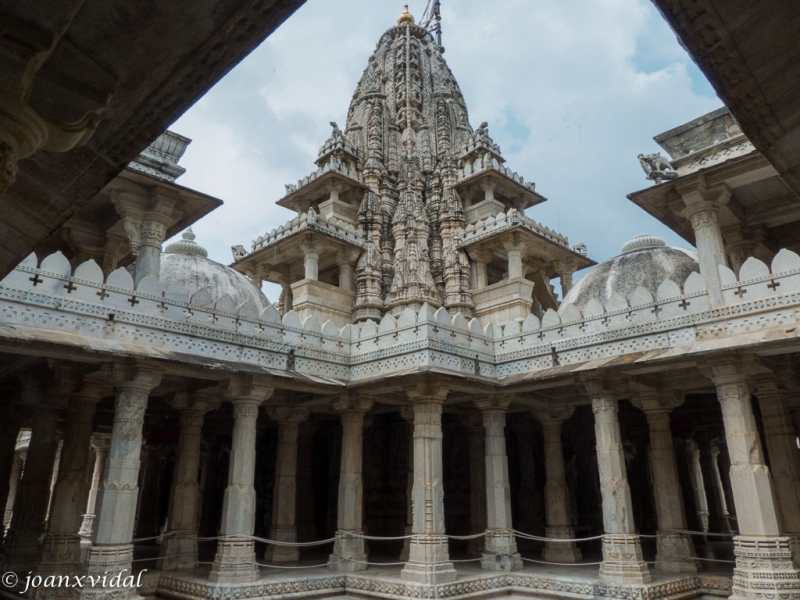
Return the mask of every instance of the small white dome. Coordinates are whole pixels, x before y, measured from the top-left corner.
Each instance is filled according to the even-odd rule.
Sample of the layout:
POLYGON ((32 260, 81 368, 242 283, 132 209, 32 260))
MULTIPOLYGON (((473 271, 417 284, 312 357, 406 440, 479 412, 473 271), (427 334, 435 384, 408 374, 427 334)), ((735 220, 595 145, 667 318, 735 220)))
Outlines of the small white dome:
POLYGON ((616 292, 627 298, 639 285, 649 290, 655 297, 658 288, 662 282, 668 279, 682 287, 686 280, 692 272, 700 272, 695 251, 687 249, 668 247, 661 238, 645 234, 639 234, 622 246, 622 253, 598 265, 579 280, 565 296, 562 305, 573 304, 582 309, 593 297, 604 305, 612 293, 616 292))
POLYGON ((180 283, 185 287, 190 297, 199 290, 205 288, 215 300, 228 293, 237 307, 250 299, 261 311, 269 305, 267 298, 246 276, 225 265, 207 258, 207 251, 194 241, 195 235, 189 228, 183 233, 182 239, 167 246, 161 256, 160 271, 160 279, 163 289, 167 289, 172 283, 180 283))

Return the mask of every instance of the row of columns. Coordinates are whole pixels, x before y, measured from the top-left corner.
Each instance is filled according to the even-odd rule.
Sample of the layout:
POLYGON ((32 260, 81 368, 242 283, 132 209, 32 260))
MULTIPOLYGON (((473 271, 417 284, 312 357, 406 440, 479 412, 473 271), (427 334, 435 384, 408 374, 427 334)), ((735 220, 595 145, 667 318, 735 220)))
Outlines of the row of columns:
MULTIPOLYGON (((800 586, 793 555, 799 494, 797 464, 785 395, 770 379, 757 382, 774 476, 766 466, 750 401, 750 390, 741 365, 730 361, 710 364, 707 371, 717 387, 731 460, 731 483, 739 517, 740 535, 735 538, 737 566, 733 589, 744 598, 765 586, 800 586)), ((92 419, 97 401, 108 393, 103 383, 88 381, 79 386, 66 377, 35 404, 35 422, 19 494, 26 499, 15 512, 8 540, 15 569, 34 563, 41 574, 57 574, 80 568, 80 532, 86 525, 81 503, 71 499, 83 493, 92 419), (57 413, 66 401, 69 405, 61 468, 54 488, 52 509, 41 557, 35 537, 47 512, 47 486, 55 457, 57 413)), ((88 575, 130 570, 143 420, 149 392, 161 381, 159 372, 142 365, 115 365, 116 395, 114 421, 103 478, 97 496, 98 517, 87 559, 88 575)), ((403 579, 428 583, 452 580, 457 575, 449 557, 444 522, 441 415, 448 388, 445 383, 423 383, 407 390, 413 421, 413 484, 411 488, 411 532, 403 579)), ((209 577, 222 583, 253 581, 258 575, 254 546, 256 424, 259 408, 274 392, 268 384, 248 376, 233 378, 223 393, 234 406, 234 430, 217 554, 209 577)), ((600 576, 607 583, 646 583, 650 577, 633 524, 633 511, 620 432, 617 395, 601 380, 586 382, 594 414, 605 532, 600 576)), ((656 568, 676 572, 696 572, 697 561, 688 535, 669 424, 669 412, 682 401, 666 393, 641 394, 633 401, 648 417, 658 524, 656 568)), ((482 412, 486 537, 481 565, 487 569, 519 570, 521 562, 512 530, 510 493, 504 429, 511 397, 482 398, 474 403, 482 412)), ((204 414, 215 406, 215 400, 198 394, 177 397, 176 407, 182 409, 178 464, 169 521, 172 532, 162 546, 161 569, 178 569, 195 567, 197 551, 196 525, 200 437, 204 414)), ((364 420, 372 399, 347 394, 336 401, 343 428, 336 543, 328 565, 333 569, 352 571, 366 569, 367 557, 363 535, 362 443, 364 420)), ((306 408, 267 407, 279 427, 278 466, 271 538, 292 545, 297 539, 295 507, 298 424, 308 416, 306 408)), ((561 426, 571 411, 550 408, 535 413, 542 422, 545 440, 547 535, 552 538, 571 539, 574 534, 566 508, 569 504, 561 442, 561 426)), ((547 561, 577 562, 581 554, 572 542, 550 542, 545 549, 547 561)), ((298 559, 296 547, 273 545, 267 559, 280 562, 298 559)), ((24 393, 37 395, 36 381, 28 380, 24 393)))

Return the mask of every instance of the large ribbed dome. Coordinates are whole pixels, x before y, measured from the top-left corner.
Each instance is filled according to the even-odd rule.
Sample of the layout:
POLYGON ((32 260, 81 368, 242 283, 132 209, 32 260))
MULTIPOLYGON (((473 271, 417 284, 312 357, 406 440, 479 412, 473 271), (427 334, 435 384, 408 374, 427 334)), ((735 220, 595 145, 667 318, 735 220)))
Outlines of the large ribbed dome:
POLYGON ((247 277, 227 266, 207 258, 207 251, 194 241, 196 235, 189 229, 183 233, 182 239, 167 246, 161 256, 160 271, 160 280, 164 289, 177 282, 185 287, 190 297, 201 289, 206 288, 215 301, 227 293, 233 300, 234 304, 238 306, 251 299, 260 311, 270 304, 261 291, 257 289, 247 277))
POLYGON ((681 248, 667 247, 664 241, 651 235, 642 234, 636 236, 622 247, 622 253, 599 265, 580 279, 567 294, 561 306, 573 304, 582 309, 593 297, 605 305, 612 292, 616 292, 627 297, 640 285, 655 295, 660 284, 669 278, 681 287, 692 272, 700 272, 695 251, 681 248))

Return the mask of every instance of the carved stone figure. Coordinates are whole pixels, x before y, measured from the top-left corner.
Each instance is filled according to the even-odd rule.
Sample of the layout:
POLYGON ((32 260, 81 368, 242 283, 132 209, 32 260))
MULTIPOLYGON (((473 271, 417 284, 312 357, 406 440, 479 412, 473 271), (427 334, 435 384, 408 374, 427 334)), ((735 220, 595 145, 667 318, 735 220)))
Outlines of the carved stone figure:
POLYGON ((247 256, 248 253, 242 245, 236 245, 231 247, 233 258, 234 261, 238 261, 247 256))
POLYGON ((678 173, 674 170, 668 160, 659 153, 646 154, 648 155, 640 154, 638 156, 639 161, 648 179, 659 183, 664 180, 670 180, 678 177, 678 173))

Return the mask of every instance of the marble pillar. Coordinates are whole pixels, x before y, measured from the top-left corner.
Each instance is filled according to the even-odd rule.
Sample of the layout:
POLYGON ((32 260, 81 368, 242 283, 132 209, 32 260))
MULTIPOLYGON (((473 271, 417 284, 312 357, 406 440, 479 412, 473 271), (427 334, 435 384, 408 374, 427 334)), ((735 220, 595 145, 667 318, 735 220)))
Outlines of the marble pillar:
POLYGON ((770 471, 765 462, 759 434, 751 403, 751 395, 744 364, 734 360, 721 360, 708 363, 707 374, 716 386, 721 407, 731 465, 730 476, 740 534, 734 537, 734 552, 736 560, 731 599, 760 599, 769 596, 777 598, 800 598, 800 573, 792 555, 791 537, 781 535, 778 507, 775 497, 770 471))
POLYGON ((334 408, 341 414, 342 436, 338 505, 337 529, 333 552, 329 560, 328 567, 333 570, 350 572, 367 570, 367 557, 364 538, 353 537, 353 534, 363 534, 363 483, 362 476, 364 416, 373 405, 370 398, 347 395, 337 399, 334 403, 334 408))
MULTIPOLYGON (((7 506, 11 497, 11 489, 18 481, 21 467, 19 454, 16 449, 18 436, 21 425, 27 412, 14 402, 12 398, 8 398, 0 409, 0 506, 7 506), (16 476, 13 476, 16 468, 16 476)), ((4 527, 9 523, 5 516, 3 522, 4 527)))
POLYGON ((513 571, 522 569, 522 560, 517 550, 511 511, 511 497, 505 434, 506 412, 513 399, 509 397, 491 397, 474 401, 475 405, 481 410, 484 424, 486 453, 485 459, 486 504, 487 534, 485 538, 485 547, 480 566, 486 570, 496 570, 513 571))
MULTIPOLYGON (((138 480, 144 418, 149 394, 160 382, 162 374, 152 366, 145 364, 119 364, 114 365, 112 374, 116 395, 114 417, 107 461, 102 485, 97 498, 97 514, 92 544, 88 551, 86 562, 86 575, 98 577, 108 573, 113 575, 119 573, 130 575, 132 570, 133 548, 132 540, 138 494, 138 480)), ((81 598, 85 600, 125 600, 135 595, 136 590, 125 587, 113 588, 99 584, 94 587, 88 585, 81 590, 81 598)))
POLYGON ((731 533, 730 518, 724 489, 719 469, 718 458, 721 453, 716 439, 701 439, 700 444, 700 460, 707 498, 709 503, 709 520, 713 523, 716 530, 722 533, 731 533))
POLYGON ((47 513, 50 495, 50 486, 58 444, 57 429, 60 410, 64 407, 68 397, 59 390, 50 389, 43 393, 39 388, 39 384, 26 377, 23 383, 25 390, 24 394, 32 396, 26 403, 33 406, 33 419, 31 436, 24 469, 16 494, 14 509, 7 536, 4 541, 5 569, 19 572, 31 570, 37 562, 40 551, 40 538, 45 531, 47 513))
MULTIPOLYGON (((309 415, 308 409, 300 407, 277 406, 268 408, 269 417, 278 423, 278 435, 272 522, 269 539, 281 542, 297 543, 296 501, 297 489, 297 464, 299 423, 307 419, 309 415)), ((293 562, 299 560, 299 548, 295 546, 268 545, 265 552, 265 560, 275 562, 293 562)))
POLYGON ((198 547, 197 542, 197 517, 200 490, 198 480, 200 468, 202 428, 206 412, 218 406, 214 392, 207 394, 200 392, 187 393, 179 392, 170 404, 181 411, 177 458, 174 471, 168 521, 168 529, 160 549, 160 555, 157 568, 167 571, 194 568, 197 564, 198 547))
POLYGON ((262 402, 271 396, 274 390, 268 383, 249 376, 236 376, 231 379, 223 391, 225 398, 233 404, 234 426, 228 473, 228 484, 224 493, 222 518, 216 555, 210 573, 210 581, 218 583, 243 583, 255 581, 259 576, 259 569, 255 557, 253 536, 255 528, 256 495, 254 485, 256 446, 256 426, 259 408, 262 402))
POLYGON ((616 585, 644 584, 651 580, 647 565, 643 560, 639 536, 635 532, 631 495, 628 483, 618 415, 618 402, 601 382, 589 382, 586 387, 592 400, 592 407, 595 418, 596 445, 601 492, 605 535, 603 539, 603 561, 600 567, 600 578, 604 583, 616 585))
MULTIPOLYGON (((775 495, 779 510, 782 533, 798 539, 800 535, 800 454, 797 447, 796 436, 788 406, 788 392, 780 387, 773 377, 757 378, 757 396, 775 495)), ((800 554, 794 559, 800 563, 800 554)), ((800 549, 800 545, 795 545, 796 550, 800 549)))
MULTIPOLYGON (((570 492, 567 484, 561 434, 562 424, 574 412, 574 407, 554 407, 533 412, 534 416, 541 422, 543 431, 546 484, 545 485, 546 536, 550 538, 575 539, 575 531, 572 525, 570 510, 570 492)), ((547 541, 543 556, 546 561, 562 563, 575 563, 581 561, 582 555, 575 542, 559 542, 547 541)))
POLYGON ((24 465, 27 452, 25 449, 15 452, 10 474, 9 479, 9 488, 6 501, 3 523, 3 536, 9 526, 13 513, 16 495, 19 483, 24 465))
POLYGON ((719 209, 730 197, 730 190, 723 184, 708 189, 703 175, 698 175, 680 183, 676 188, 687 206, 682 213, 691 223, 694 232, 700 270, 707 282, 711 306, 719 306, 723 304, 719 266, 727 266, 727 261, 724 242, 718 218, 719 209))
POLYGON ((412 493, 412 507, 413 513, 412 536, 409 549, 409 559, 401 572, 401 579, 431 584, 456 580, 457 572, 449 559, 448 540, 445 534, 443 475, 442 454, 442 428, 441 424, 442 406, 449 389, 445 383, 427 381, 408 388, 407 393, 414 412, 414 481, 412 493))
POLYGON ((645 412, 649 428, 650 445, 649 454, 653 484, 653 494, 658 524, 657 550, 655 566, 656 570, 674 573, 696 573, 699 569, 699 563, 696 558, 694 546, 690 536, 679 532, 687 529, 683 497, 679 481, 671 428, 670 414, 672 410, 683 403, 683 396, 679 394, 659 393, 641 393, 632 400, 633 405, 645 412))
MULTIPOLYGON (((486 472, 485 468, 486 454, 486 435, 482 415, 469 413, 462 416, 461 421, 467 430, 469 449, 470 505, 470 534, 483 533, 487 528, 486 505, 486 472)), ((470 554, 481 554, 485 546, 485 538, 476 538, 469 541, 468 550, 470 554)))
POLYGON ((94 523, 96 516, 96 506, 97 496, 103 479, 110 441, 110 434, 93 433, 90 442, 94 451, 94 465, 90 488, 79 534, 84 541, 90 541, 92 537, 94 529, 94 523))
MULTIPOLYGON (((90 450, 93 420, 97 403, 111 392, 109 385, 99 381, 86 381, 70 399, 66 417, 66 424, 57 481, 54 487, 50 516, 47 533, 44 537, 41 558, 36 573, 43 576, 63 574, 78 575, 82 569, 79 531, 89 491, 86 469, 90 450)), ((56 597, 63 591, 56 588, 41 587, 36 590, 36 597, 56 597)))
POLYGON ((687 464, 693 495, 695 502, 695 507, 700 528, 703 533, 708 533, 709 527, 710 515, 706 490, 705 481, 702 470, 701 455, 699 444, 694 439, 687 439, 684 445, 687 464))

